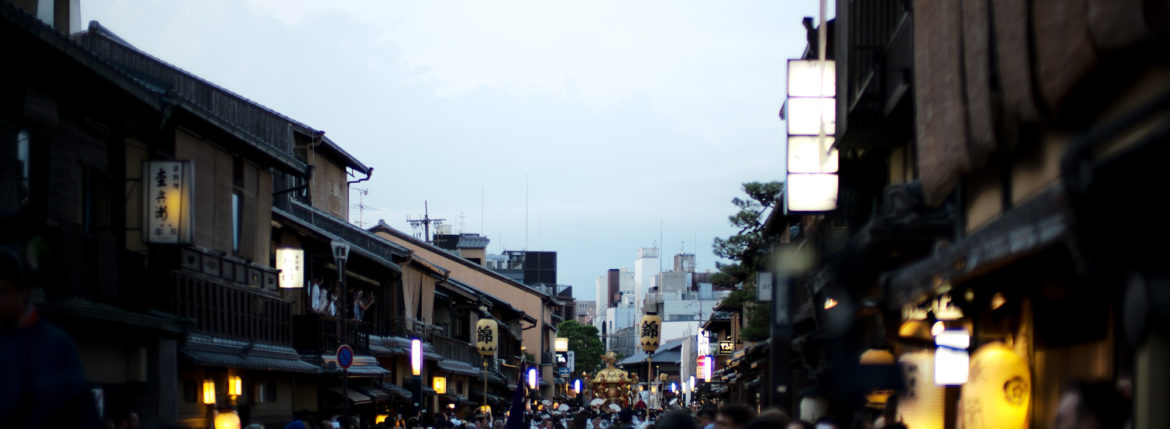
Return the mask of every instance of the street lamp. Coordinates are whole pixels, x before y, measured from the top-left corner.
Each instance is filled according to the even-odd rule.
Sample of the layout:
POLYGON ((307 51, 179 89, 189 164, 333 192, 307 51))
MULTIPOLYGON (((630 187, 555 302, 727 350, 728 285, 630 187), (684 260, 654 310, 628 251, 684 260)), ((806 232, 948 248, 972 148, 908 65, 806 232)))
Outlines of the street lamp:
POLYGON ((422 357, 423 346, 421 340, 417 338, 411 338, 411 370, 413 376, 411 380, 412 388, 412 399, 415 413, 419 410, 422 400, 422 383, 421 376, 423 364, 422 357))
POLYGON ((640 344, 647 355, 647 376, 646 381, 648 385, 653 382, 652 375, 652 356, 659 346, 659 342, 661 322, 661 317, 655 312, 648 312, 642 317, 641 324, 641 331, 640 344))
POLYGON ((484 395, 483 403, 486 408, 487 404, 487 381, 488 359, 493 357, 498 347, 498 325, 496 321, 490 318, 486 306, 481 306, 480 310, 483 316, 477 321, 476 328, 476 340, 477 350, 483 359, 483 397, 484 395))
POLYGON ((527 374, 527 379, 529 388, 534 390, 537 386, 537 371, 536 367, 529 367, 527 374))

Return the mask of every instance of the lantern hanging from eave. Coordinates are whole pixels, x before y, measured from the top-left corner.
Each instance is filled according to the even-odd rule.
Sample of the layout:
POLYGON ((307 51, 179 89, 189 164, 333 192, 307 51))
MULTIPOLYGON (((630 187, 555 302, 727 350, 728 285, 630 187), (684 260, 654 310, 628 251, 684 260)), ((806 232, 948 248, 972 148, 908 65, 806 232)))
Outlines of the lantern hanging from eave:
POLYGON ((963 419, 964 427, 975 428, 980 421, 984 427, 1007 428, 1028 428, 1028 411, 1030 406, 1031 376, 1027 360, 1004 343, 994 342, 984 345, 972 354, 970 361, 970 378, 962 390, 960 403, 964 410, 963 419))
POLYGON ((480 318, 476 325, 476 343, 479 354, 485 357, 493 356, 497 349, 498 345, 498 324, 494 319, 488 318, 480 318))
POLYGON ((903 422, 909 427, 928 429, 940 429, 944 428, 945 397, 946 387, 934 384, 933 379, 935 358, 933 350, 922 350, 903 354, 898 360, 903 372, 906 389, 900 394, 897 406, 903 422))
POLYGON ((649 353, 653 353, 658 349, 660 337, 661 317, 654 313, 647 313, 642 317, 641 324, 641 333, 640 344, 643 350, 649 353))

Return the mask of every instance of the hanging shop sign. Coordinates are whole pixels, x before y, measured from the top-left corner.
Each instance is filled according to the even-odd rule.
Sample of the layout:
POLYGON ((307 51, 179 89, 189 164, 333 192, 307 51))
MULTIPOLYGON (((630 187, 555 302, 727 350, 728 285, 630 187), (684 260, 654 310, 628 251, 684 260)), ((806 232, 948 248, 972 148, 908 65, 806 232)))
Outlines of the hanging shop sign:
POLYGON ((280 271, 279 278, 279 288, 303 288, 304 284, 304 270, 303 257, 304 253, 303 249, 295 248, 278 248, 276 251, 276 268, 280 271))
POLYGON ((719 347, 719 355, 731 355, 734 351, 734 343, 731 341, 719 341, 718 345, 719 347))
POLYGON ((144 230, 142 235, 144 242, 169 244, 190 243, 192 235, 192 178, 193 170, 191 161, 145 161, 142 165, 144 230))
POLYGON ((788 65, 786 121, 787 129, 787 171, 785 195, 785 209, 789 212, 824 212, 836 209, 838 193, 838 152, 834 145, 836 102, 835 62, 830 60, 789 60, 788 65))

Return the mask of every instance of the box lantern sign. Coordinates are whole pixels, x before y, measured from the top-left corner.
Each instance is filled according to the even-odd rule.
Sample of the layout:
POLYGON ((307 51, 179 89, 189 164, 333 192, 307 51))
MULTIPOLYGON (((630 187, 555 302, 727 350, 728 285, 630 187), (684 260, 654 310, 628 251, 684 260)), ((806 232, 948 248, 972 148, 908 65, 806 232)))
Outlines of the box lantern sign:
POLYGON ((710 340, 708 332, 706 330, 700 329, 697 336, 697 349, 700 355, 705 355, 710 352, 710 340))
POLYGON ((190 243, 192 235, 192 205, 193 169, 190 161, 146 161, 142 163, 143 196, 144 242, 149 243, 171 244, 190 243))
POLYGON ((279 288, 303 288, 304 284, 304 270, 303 257, 304 253, 303 249, 295 248, 278 248, 276 251, 276 268, 280 271, 279 276, 279 288))
POLYGON ((658 349, 660 339, 661 317, 654 313, 647 313, 642 317, 641 324, 641 333, 640 344, 643 350, 649 354, 654 352, 658 349))
POLYGON ((719 347, 719 355, 730 355, 734 353, 734 343, 731 341, 719 341, 718 345, 719 347))
POLYGON ((787 212, 822 212, 836 209, 838 188, 838 151, 834 146, 836 103, 835 61, 830 60, 788 60, 787 101, 787 173, 785 195, 785 207, 787 212))

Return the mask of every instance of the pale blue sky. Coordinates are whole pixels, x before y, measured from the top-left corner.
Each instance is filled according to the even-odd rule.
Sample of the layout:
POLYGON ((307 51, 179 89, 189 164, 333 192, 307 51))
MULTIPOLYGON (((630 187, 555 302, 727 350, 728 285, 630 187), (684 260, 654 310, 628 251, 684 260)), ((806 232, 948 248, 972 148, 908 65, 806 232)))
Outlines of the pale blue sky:
MULTIPOLYGON (((491 254, 504 248, 558 251, 558 282, 573 285, 578 299, 593 299, 594 279, 610 268, 632 267, 636 249, 656 243, 662 225, 664 264, 683 247, 697 254, 699 269, 714 268, 711 240, 734 232, 726 221, 742 182, 783 179, 784 128, 777 116, 782 99, 786 59, 800 56, 806 43, 801 18, 816 15, 816 0, 786 0, 727 2, 671 1, 546 1, 82 0, 83 23, 96 20, 142 50, 320 130, 376 170, 371 181, 357 186, 366 188, 364 222, 368 227, 380 218, 407 232, 406 215, 421 215, 427 199, 433 217, 446 217, 458 231, 483 233, 492 239, 491 254), (525 178, 529 229, 525 234, 525 178)), ((358 194, 351 194, 351 220, 358 222, 358 194)))

